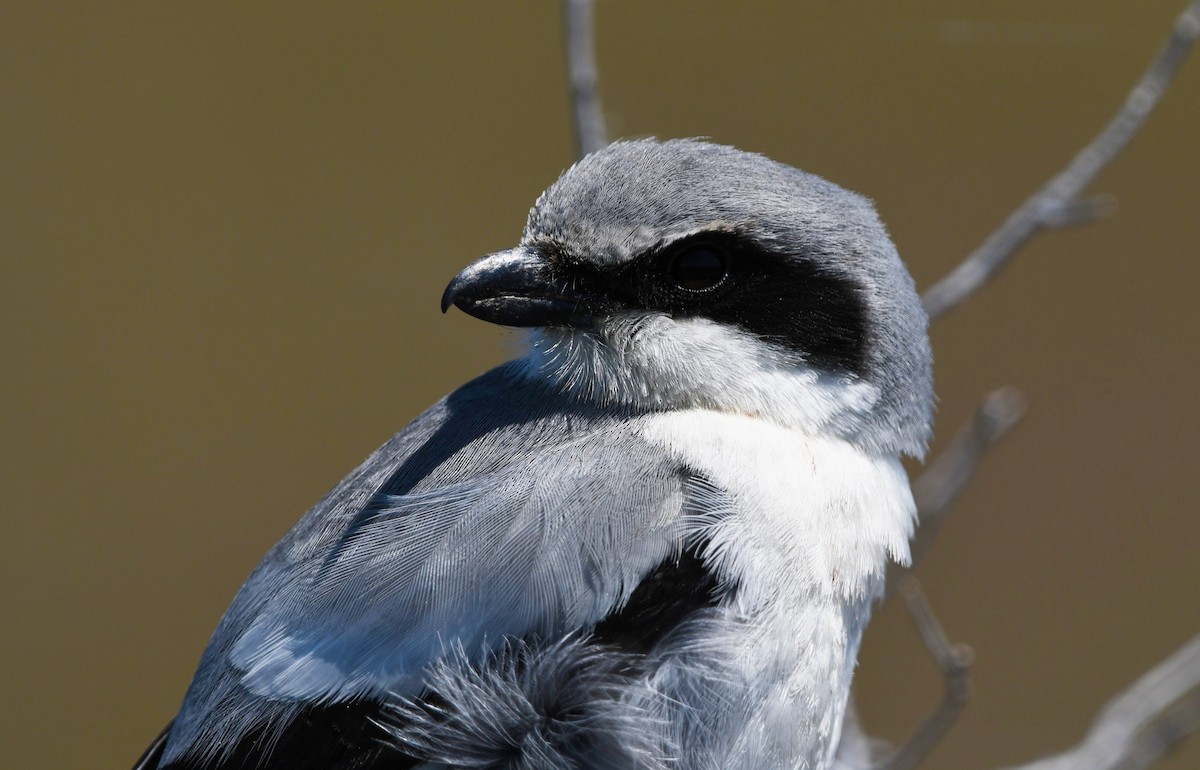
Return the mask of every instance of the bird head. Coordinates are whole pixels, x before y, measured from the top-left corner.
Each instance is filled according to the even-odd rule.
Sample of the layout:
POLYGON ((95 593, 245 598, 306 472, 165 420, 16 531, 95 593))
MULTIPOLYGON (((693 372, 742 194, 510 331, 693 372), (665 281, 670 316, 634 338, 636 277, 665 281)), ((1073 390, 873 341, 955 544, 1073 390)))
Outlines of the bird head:
POLYGON ((618 142, 579 161, 546 190, 535 203, 519 246, 476 260, 451 281, 441 301, 494 324, 531 328, 526 371, 572 397, 611 407, 652 410, 709 409, 753 416, 816 435, 843 438, 873 452, 922 455, 929 435, 934 398, 926 317, 911 279, 870 201, 823 179, 753 153, 697 140, 618 142))

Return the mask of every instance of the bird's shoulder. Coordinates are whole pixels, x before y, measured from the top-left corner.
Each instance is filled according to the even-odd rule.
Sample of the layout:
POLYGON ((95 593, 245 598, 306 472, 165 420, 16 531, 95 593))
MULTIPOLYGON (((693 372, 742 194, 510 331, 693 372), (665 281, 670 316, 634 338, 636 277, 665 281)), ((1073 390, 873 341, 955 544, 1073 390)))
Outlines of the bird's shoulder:
POLYGON ((643 434, 647 416, 587 406, 561 397, 508 364, 481 377, 442 400, 377 450, 302 518, 260 564, 238 594, 210 642, 167 746, 168 760, 201 744, 221 745, 246 736, 263 724, 295 720, 295 703, 348 703, 380 696, 413 696, 421 692, 427 667, 450 653, 477 657, 508 638, 553 638, 593 627, 628 603, 640 584, 664 562, 681 559, 689 468, 643 434))

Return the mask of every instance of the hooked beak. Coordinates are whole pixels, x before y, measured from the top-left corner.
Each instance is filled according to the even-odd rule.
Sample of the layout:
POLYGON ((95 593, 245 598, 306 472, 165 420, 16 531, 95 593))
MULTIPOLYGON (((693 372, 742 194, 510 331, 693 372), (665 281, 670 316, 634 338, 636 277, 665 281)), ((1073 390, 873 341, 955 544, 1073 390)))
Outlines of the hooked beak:
POLYGON ((581 327, 590 325, 592 320, 584 295, 555 284, 550 267, 537 251, 528 247, 518 247, 482 257, 464 269, 447 286, 441 301, 442 312, 446 312, 452 304, 467 314, 495 324, 517 327, 551 326, 556 327, 581 327))

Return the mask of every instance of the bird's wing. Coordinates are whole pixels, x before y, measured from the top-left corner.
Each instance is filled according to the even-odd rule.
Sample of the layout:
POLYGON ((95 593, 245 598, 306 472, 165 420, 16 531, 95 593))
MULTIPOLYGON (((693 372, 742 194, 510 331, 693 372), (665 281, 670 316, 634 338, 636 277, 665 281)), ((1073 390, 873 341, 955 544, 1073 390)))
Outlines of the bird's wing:
POLYGON ((248 690, 269 697, 337 699, 381 691, 411 692, 419 688, 424 667, 454 645, 476 654, 505 635, 554 634, 590 626, 629 596, 646 572, 661 562, 681 540, 682 483, 663 459, 632 451, 637 442, 610 427, 564 438, 553 446, 522 454, 498 471, 430 489, 377 496, 324 555, 301 564, 303 579, 284 582, 233 646, 230 657, 248 690))
POLYGON ((479 378, 430 410, 372 456, 298 523, 252 574, 215 632, 172 732, 166 759, 234 741, 266 723, 284 720, 302 704, 419 693, 427 667, 454 649, 481 656, 511 637, 535 638, 588 630, 627 601, 642 579, 682 550, 687 471, 638 436, 636 417, 586 411, 524 381, 510 365, 479 378))

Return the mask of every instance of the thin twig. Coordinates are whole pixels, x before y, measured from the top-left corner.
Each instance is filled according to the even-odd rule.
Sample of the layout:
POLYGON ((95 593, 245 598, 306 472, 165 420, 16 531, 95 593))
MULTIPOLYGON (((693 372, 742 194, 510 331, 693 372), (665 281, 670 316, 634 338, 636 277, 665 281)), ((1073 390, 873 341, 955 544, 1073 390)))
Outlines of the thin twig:
POLYGON ((973 653, 967 646, 950 642, 916 580, 910 577, 904 581, 899 589, 910 616, 925 645, 944 677, 943 697, 937 708, 923 722, 909 739, 885 759, 872 766, 872 770, 912 770, 920 764, 952 728, 969 699, 970 691, 969 668, 973 660, 973 653))
POLYGON ((912 561, 908 568, 892 566, 887 582, 889 595, 903 582, 903 578, 927 553, 954 505, 971 482, 988 451, 1014 427, 1024 414, 1027 401, 1016 388, 1003 387, 987 395, 973 416, 955 435, 946 447, 912 484, 918 512, 917 529, 911 543, 912 561))
POLYGON ((927 756, 953 726, 966 703, 969 693, 968 667, 971 661, 971 650, 963 645, 953 645, 949 642, 915 579, 911 577, 911 570, 930 548, 954 504, 969 485, 987 452, 1017 424, 1025 410, 1025 399, 1016 389, 1007 387, 994 391, 987 396, 971 419, 959 430, 946 448, 912 485, 918 509, 918 528, 911 543, 912 561, 909 567, 891 566, 887 584, 888 596, 898 591, 904 599, 906 608, 930 654, 943 672, 945 684, 944 696, 938 707, 906 742, 873 766, 871 770, 912 770, 927 756))
POLYGON ((1197 635, 1164 661, 1141 677, 1130 687, 1109 701, 1097 716, 1084 740, 1069 751, 1015 767, 1008 770, 1142 770, 1163 756, 1170 747, 1200 727, 1200 635, 1197 635))
POLYGON ((1020 206, 1008 219, 957 267, 925 292, 923 301, 930 320, 935 319, 959 304, 993 277, 1033 235, 1042 229, 1093 220, 1106 207, 1079 201, 1080 194, 1132 139, 1165 92, 1200 32, 1200 0, 1194 0, 1177 19, 1170 38, 1130 93, 1118 113, 1098 135, 1078 153, 1066 168, 1020 206))
POLYGON ((594 40, 594 10, 592 0, 563 0, 565 51, 577 151, 580 158, 607 145, 605 123, 598 90, 598 71, 596 63, 594 40))
POLYGON ((969 485, 988 451, 1007 435, 1023 416, 1028 405, 1024 396, 1017 388, 1003 387, 988 394, 968 423, 959 430, 943 451, 913 483, 913 492, 919 515, 919 530, 912 543, 914 564, 923 557, 929 548, 953 506, 969 485))

